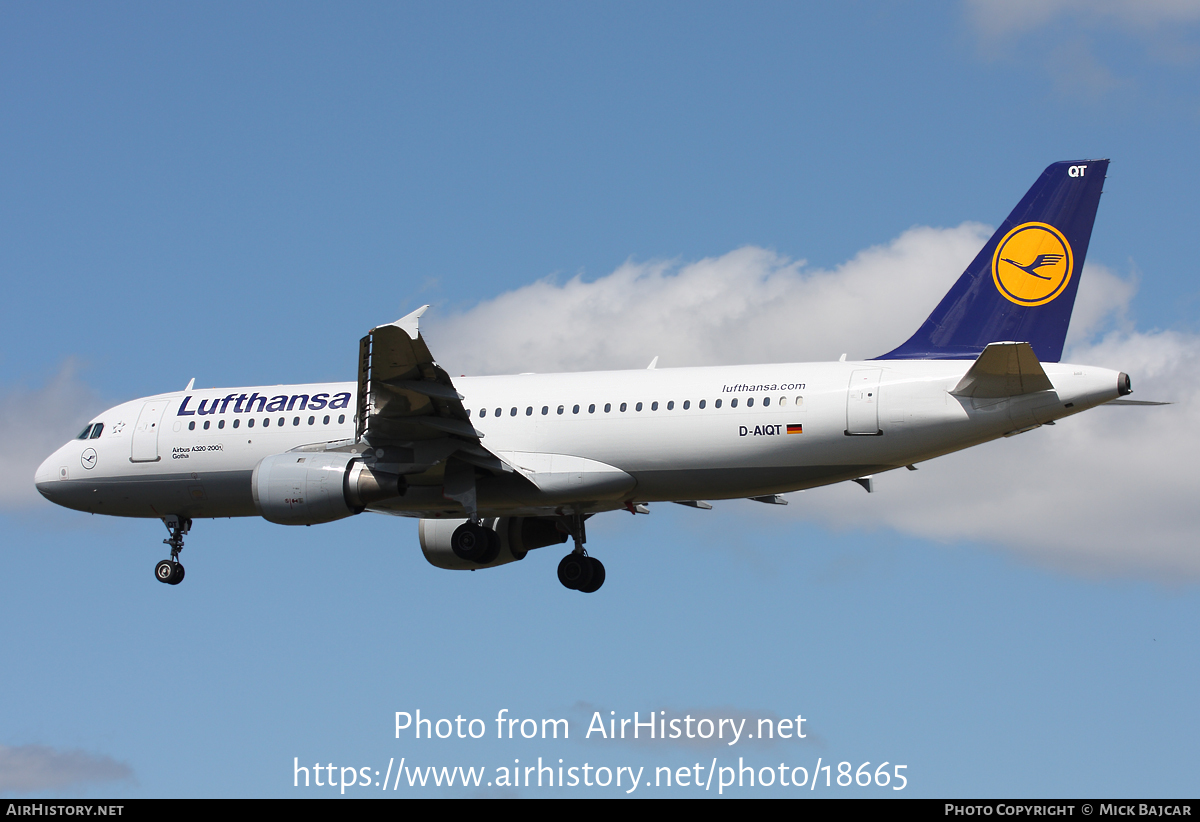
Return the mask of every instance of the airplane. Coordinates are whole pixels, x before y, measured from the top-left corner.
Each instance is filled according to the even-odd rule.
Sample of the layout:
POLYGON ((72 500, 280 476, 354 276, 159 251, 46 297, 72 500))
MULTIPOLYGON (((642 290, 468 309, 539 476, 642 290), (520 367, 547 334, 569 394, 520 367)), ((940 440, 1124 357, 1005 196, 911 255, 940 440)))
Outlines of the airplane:
POLYGON ((586 519, 607 511, 647 512, 650 503, 669 502, 710 510, 709 500, 742 499, 786 505, 785 493, 852 480, 872 492, 872 477, 1002 437, 1013 436, 1105 403, 1150 404, 1121 399, 1133 390, 1126 373, 1059 362, 1109 160, 1081 160, 1049 165, 918 330, 898 348, 871 360, 678 368, 620 371, 451 378, 428 349, 417 322, 428 306, 371 330, 360 341, 356 382, 201 390, 193 387, 123 403, 102 413, 41 464, 35 486, 50 502, 89 513, 162 519, 171 555, 154 568, 159 582, 176 585, 185 577, 179 556, 194 519, 256 515, 284 525, 316 525, 371 511, 416 518, 424 558, 441 569, 477 570, 522 560, 531 550, 574 541, 558 566, 558 580, 569 589, 593 593, 605 582, 605 566, 586 551, 586 519))

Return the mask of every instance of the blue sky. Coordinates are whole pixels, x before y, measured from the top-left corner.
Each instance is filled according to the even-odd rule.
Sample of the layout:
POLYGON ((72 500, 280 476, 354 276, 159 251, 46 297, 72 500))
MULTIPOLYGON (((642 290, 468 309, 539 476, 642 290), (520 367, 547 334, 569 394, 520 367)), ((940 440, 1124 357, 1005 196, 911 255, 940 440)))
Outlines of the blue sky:
MULTIPOLYGON (((404 756, 409 764, 500 767, 541 757, 579 766, 731 765, 906 764, 909 796, 1194 796, 1200 613, 1194 371, 1200 356, 1193 234, 1199 219, 1200 5, 1182 2, 982 3, 902 4, 400 4, 6 5, 0 15, 0 272, 8 293, 0 305, 0 577, 8 583, 0 605, 0 795, 323 796, 293 788, 293 760, 379 769, 404 756), (584 598, 557 585, 554 548, 487 573, 450 573, 424 563, 413 522, 372 515, 300 530, 248 519, 198 522, 186 544, 187 583, 171 589, 151 579, 165 532, 157 522, 95 518, 51 506, 32 491, 33 468, 92 414, 120 401, 177 388, 352 379, 360 335, 427 302, 424 329, 435 355, 454 373, 688 365, 876 356, 904 341, 1047 163, 1094 156, 1112 159, 1069 341, 1068 358, 1131 373, 1138 398, 1175 401, 1164 409, 1106 409, 879 479, 870 498, 852 483, 793 495, 787 508, 726 501, 707 512, 657 504, 649 517, 609 514, 589 522, 589 548, 609 569, 604 590, 584 598), (593 713, 804 718, 810 737, 785 744, 609 743, 579 739, 593 713), (571 741, 394 739, 395 711, 429 716, 570 718, 571 741)), ((401 789, 387 795, 463 795, 462 789, 401 789)), ((621 795, 612 788, 565 788, 562 796, 621 795)), ((892 795, 890 789, 827 789, 845 795, 892 795)), ((777 785, 740 795, 796 794, 777 785)))

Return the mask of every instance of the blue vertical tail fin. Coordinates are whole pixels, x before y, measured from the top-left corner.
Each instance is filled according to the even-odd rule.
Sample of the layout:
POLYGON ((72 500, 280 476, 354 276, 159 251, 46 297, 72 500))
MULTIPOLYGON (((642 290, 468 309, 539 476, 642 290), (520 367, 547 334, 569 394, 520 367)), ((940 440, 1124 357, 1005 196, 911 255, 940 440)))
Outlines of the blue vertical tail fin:
POLYGON ((1028 342, 1041 362, 1059 362, 1109 161, 1105 159, 1054 163, 1044 171, 917 332, 901 346, 877 359, 976 359, 989 343, 1004 341, 1028 342))

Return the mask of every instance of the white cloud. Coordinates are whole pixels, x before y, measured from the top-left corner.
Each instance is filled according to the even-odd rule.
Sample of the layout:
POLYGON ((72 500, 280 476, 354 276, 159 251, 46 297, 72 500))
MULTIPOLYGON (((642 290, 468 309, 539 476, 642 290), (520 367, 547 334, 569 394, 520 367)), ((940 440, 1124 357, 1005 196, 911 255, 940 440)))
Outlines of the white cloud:
POLYGON ((1090 339, 1102 330, 1119 330, 1131 333, 1133 329, 1126 316, 1129 305, 1137 291, 1137 276, 1123 278, 1104 265, 1090 262, 1085 264, 1066 340, 1066 353, 1090 339))
POLYGON ((54 792, 77 788, 88 783, 113 782, 133 779, 133 772, 130 766, 103 755, 92 754, 79 750, 61 751, 42 745, 6 746, 0 745, 0 791, 20 793, 54 792))
POLYGON ((762 248, 747 247, 696 262, 628 262, 610 274, 588 283, 578 276, 562 284, 546 279, 509 292, 449 319, 428 313, 422 327, 439 359, 457 373, 475 374, 640 368, 659 355, 659 367, 836 359, 844 351, 854 358, 884 354, 908 338, 992 233, 986 226, 968 222, 954 229, 912 228, 888 245, 869 248, 833 271, 809 270, 803 264, 762 248))
POLYGON ((966 7, 973 22, 983 34, 995 36, 1031 30, 1068 16, 1078 20, 1148 29, 1177 24, 1184 24, 1200 20, 1200 3, 1195 0, 967 0, 966 7))
MULTIPOLYGON (((1083 575, 1121 575, 1168 580, 1200 579, 1200 551, 1194 547, 1200 512, 1191 502, 1196 488, 1193 466, 1200 461, 1200 390, 1189 377, 1200 368, 1200 336, 1170 332, 1137 332, 1124 317, 1137 283, 1091 263, 1083 274, 1068 342, 1067 361, 1123 370, 1132 375, 1137 398, 1174 401, 1170 407, 1103 407, 1040 429, 926 463, 917 471, 882 475, 870 499, 854 484, 814 490, 794 499, 788 514, 837 526, 891 528, 928 539, 987 542, 1083 575)), ((854 358, 880 355, 903 341, 918 327, 991 233, 984 225, 966 224, 952 229, 913 228, 886 245, 869 248, 834 270, 816 270, 765 249, 748 247, 694 263, 629 263, 591 282, 546 280, 509 292, 448 319, 427 314, 430 347, 456 374, 642 367, 659 354, 661 366, 834 359, 844 351, 854 358)))
POLYGON ((11 387, 0 393, 0 440, 6 444, 0 451, 0 509, 17 509, 31 506, 41 500, 34 486, 34 473, 41 462, 68 439, 78 433, 89 418, 103 407, 101 401, 76 375, 72 364, 67 362, 47 384, 39 388, 11 387))
POLYGON ((1115 39, 1135 41, 1150 61, 1190 71, 1200 56, 1200 0, 965 0, 966 16, 977 37, 981 55, 988 59, 1041 66, 1049 75, 1058 94, 1065 99, 1098 101, 1112 91, 1135 92, 1151 83, 1161 92, 1161 79, 1149 73, 1148 66, 1138 60, 1122 60, 1119 75, 1109 64, 1109 58, 1119 53, 1104 45, 1115 39))

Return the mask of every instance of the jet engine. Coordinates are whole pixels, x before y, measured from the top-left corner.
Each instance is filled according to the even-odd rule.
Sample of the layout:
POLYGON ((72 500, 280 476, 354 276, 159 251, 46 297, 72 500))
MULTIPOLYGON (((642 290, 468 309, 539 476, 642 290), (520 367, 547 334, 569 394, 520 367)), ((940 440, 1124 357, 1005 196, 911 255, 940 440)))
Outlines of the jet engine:
POLYGON ((360 513, 370 504, 402 495, 405 489, 404 479, 399 475, 375 471, 357 455, 337 452, 289 452, 264 458, 255 468, 252 475, 252 492, 255 508, 264 519, 278 524, 309 525, 332 521, 360 513))
POLYGON ((419 535, 421 547, 427 561, 436 567, 455 570, 465 570, 496 566, 523 559, 529 550, 567 542, 568 534, 559 528, 555 519, 538 517, 501 517, 481 519, 480 524, 491 532, 498 543, 495 556, 482 562, 477 562, 462 558, 452 549, 452 537, 457 528, 465 523, 466 519, 420 519, 419 524, 419 535))

